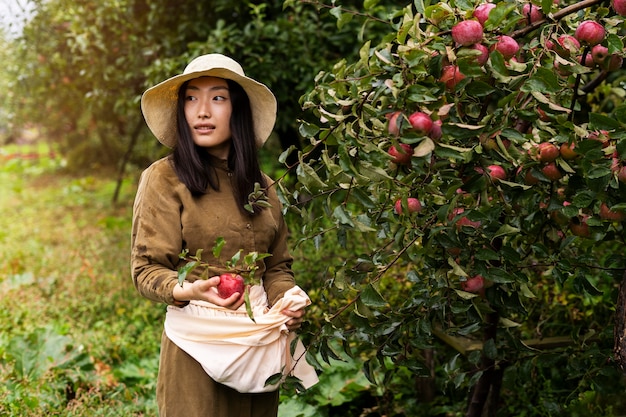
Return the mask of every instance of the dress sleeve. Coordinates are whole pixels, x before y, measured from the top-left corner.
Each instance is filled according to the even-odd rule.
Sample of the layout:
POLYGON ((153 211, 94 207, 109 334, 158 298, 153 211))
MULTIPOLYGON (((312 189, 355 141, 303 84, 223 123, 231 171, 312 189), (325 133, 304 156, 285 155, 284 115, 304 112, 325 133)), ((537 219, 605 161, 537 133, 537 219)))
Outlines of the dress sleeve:
POLYGON ((269 252, 273 255, 265 259, 265 263, 266 269, 263 278, 263 282, 268 298, 270 305, 274 305, 283 296, 286 291, 295 286, 295 281, 292 266, 293 259, 288 248, 288 240, 289 232, 282 213, 282 207, 274 188, 270 187, 268 191, 268 196, 272 206, 270 209, 278 225, 276 236, 269 252))
POLYGON ((171 176, 162 175, 166 161, 153 165, 144 171, 140 179, 133 208, 131 246, 131 273, 136 288, 141 295, 153 301, 169 304, 180 305, 173 299, 173 289, 177 282, 177 265, 179 261, 179 255, 182 250, 182 236, 180 215, 181 203, 171 176))

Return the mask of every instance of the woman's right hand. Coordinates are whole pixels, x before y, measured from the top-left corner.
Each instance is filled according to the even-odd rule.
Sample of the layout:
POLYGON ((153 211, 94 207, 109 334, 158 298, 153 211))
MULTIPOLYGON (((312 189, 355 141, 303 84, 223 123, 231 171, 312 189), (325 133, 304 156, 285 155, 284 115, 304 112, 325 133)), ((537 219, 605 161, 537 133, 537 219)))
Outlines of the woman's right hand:
POLYGON ((227 308, 234 310, 238 309, 244 302, 244 293, 235 293, 227 298, 221 298, 218 294, 216 288, 220 281, 219 276, 215 276, 205 280, 201 279, 191 282, 184 281, 182 287, 177 284, 173 290, 173 298, 178 301, 203 300, 227 308))

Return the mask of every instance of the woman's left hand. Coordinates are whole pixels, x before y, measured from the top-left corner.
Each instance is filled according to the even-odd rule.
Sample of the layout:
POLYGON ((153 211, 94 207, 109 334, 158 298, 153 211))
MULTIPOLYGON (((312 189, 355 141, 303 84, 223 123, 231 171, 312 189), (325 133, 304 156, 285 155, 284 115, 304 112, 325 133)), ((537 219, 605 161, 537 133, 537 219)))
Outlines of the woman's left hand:
POLYGON ((285 323, 289 331, 294 331, 300 328, 303 321, 304 313, 304 308, 297 310, 283 310, 282 313, 287 316, 292 318, 285 323))

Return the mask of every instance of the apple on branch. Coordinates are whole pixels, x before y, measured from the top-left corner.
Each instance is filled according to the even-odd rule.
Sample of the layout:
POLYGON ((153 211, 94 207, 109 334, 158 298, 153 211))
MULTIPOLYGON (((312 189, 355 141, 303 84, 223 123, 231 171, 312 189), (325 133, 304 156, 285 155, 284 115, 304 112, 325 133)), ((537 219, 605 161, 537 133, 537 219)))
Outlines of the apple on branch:
POLYGON ((401 143, 397 145, 393 145, 389 148, 388 153, 392 158, 392 162, 398 165, 406 165, 410 164, 413 152, 412 147, 407 144, 401 143))
POLYGON ((484 26, 485 22, 488 20, 490 12, 497 6, 493 3, 483 3, 476 7, 473 13, 473 17, 477 19, 480 24, 484 26))
POLYGON ((488 165, 487 170, 489 175, 492 180, 505 180, 507 176, 506 172, 502 166, 498 165, 488 165))
POLYGON ((442 73, 440 79, 441 82, 443 82, 448 90, 454 90, 457 84, 459 84, 465 77, 461 72, 457 65, 448 65, 443 68, 442 73))
MULTIPOLYGON (((418 198, 410 197, 408 198, 407 199, 407 206, 409 213, 416 213, 421 211, 422 207, 421 203, 418 198)), ((396 214, 402 214, 403 211, 402 206, 402 199, 397 199, 394 206, 396 214)))
POLYGON ((522 5, 522 13, 525 19, 524 19, 527 24, 531 24, 541 20, 545 17, 544 16, 540 7, 529 2, 522 5))
POLYGON ((582 22, 577 28, 574 35, 581 44, 585 44, 591 46, 597 45, 602 42, 605 36, 606 32, 603 26, 599 23, 595 21, 588 20, 582 22))
POLYGON ((611 0, 611 5, 614 10, 618 15, 622 16, 626 16, 626 0, 611 0))
POLYGON ((494 44, 492 48, 497 51, 501 53, 506 61, 512 58, 516 55, 520 48, 518 42, 510 36, 504 35, 499 35, 495 44, 494 44))
POLYGON ((422 112, 416 111, 409 116, 409 122, 412 127, 413 131, 422 136, 429 134, 433 125, 433 121, 428 114, 422 112))
POLYGON ((454 41, 461 46, 467 46, 481 42, 483 37, 483 26, 478 20, 465 20, 458 23, 452 27, 451 34, 454 41))

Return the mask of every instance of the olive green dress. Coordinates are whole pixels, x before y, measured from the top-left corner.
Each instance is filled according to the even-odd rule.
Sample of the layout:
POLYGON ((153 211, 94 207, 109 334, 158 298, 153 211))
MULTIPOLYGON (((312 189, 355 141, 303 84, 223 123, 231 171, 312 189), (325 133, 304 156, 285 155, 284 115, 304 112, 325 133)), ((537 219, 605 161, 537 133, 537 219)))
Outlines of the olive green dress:
MULTIPOLYGON (((231 175, 225 161, 217 161, 216 175, 219 181, 219 190, 210 190, 202 197, 193 197, 176 175, 170 158, 166 157, 154 163, 142 174, 135 199, 131 243, 131 270, 134 284, 141 295, 153 301, 181 306, 173 299, 173 288, 177 283, 177 270, 185 262, 178 258, 184 248, 195 255, 198 249, 203 249, 202 259, 215 267, 208 276, 218 275, 224 262, 241 249, 244 254, 255 251, 273 255, 262 260, 256 273, 262 281, 271 306, 295 285, 287 243, 288 232, 281 210, 281 205, 274 188, 269 188, 268 195, 272 207, 264 210, 258 216, 249 216, 238 208, 233 195, 230 181, 231 175), (213 258, 212 248, 219 237, 226 241, 220 259, 213 258)), ((252 394, 240 393, 214 381, 206 374, 201 365, 169 340, 164 333, 162 341, 157 389, 157 400, 161 417, 273 417, 277 416, 278 392, 252 394)), ((189 282, 199 278, 200 270, 186 277, 189 282)))

